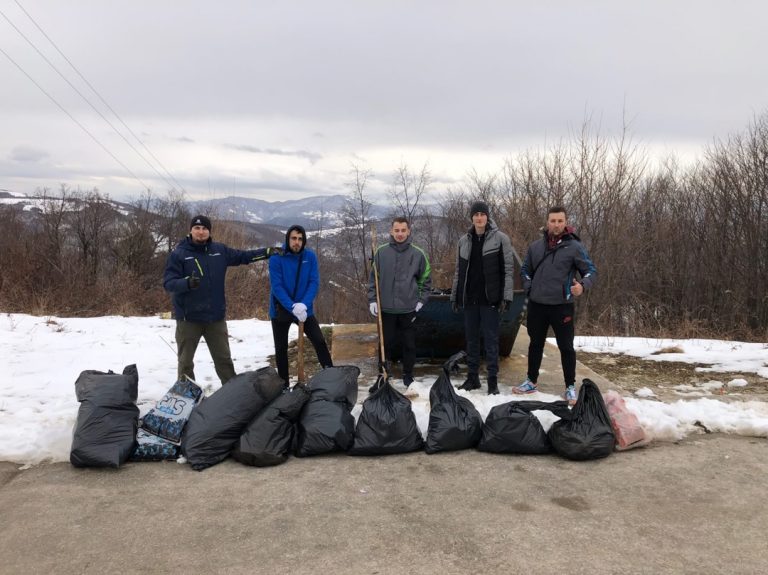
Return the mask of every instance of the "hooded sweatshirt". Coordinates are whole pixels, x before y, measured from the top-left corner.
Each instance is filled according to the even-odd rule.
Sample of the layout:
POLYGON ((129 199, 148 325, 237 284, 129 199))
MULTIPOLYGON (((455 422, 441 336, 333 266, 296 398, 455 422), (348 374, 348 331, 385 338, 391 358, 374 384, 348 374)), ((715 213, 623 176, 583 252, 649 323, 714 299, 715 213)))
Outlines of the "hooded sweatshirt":
POLYGON ((271 289, 270 306, 270 317, 274 320, 277 316, 276 302, 280 303, 287 311, 291 313, 294 302, 306 304, 308 317, 314 315, 313 308, 313 303, 319 288, 319 270, 316 255, 312 250, 306 247, 306 231, 301 225, 293 225, 286 231, 283 256, 272 256, 269 261, 269 268, 271 289), (299 231, 302 236, 302 249, 297 253, 293 253, 289 247, 289 237, 292 231, 299 231))

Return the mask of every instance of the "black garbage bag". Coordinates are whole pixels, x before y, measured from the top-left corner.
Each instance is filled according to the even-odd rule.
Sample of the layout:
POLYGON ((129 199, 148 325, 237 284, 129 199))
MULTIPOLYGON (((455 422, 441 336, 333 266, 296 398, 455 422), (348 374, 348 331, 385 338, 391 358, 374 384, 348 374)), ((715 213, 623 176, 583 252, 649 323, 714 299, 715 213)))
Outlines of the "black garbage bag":
POLYGON ((273 367, 265 367, 256 371, 246 372, 235 376, 209 397, 204 400, 193 411, 182 437, 182 452, 194 470, 200 471, 223 461, 228 455, 247 425, 266 405, 282 392, 283 381, 273 367))
POLYGON ((608 412, 601 393, 597 385, 589 379, 584 379, 575 405, 572 410, 572 414, 569 420, 563 419, 554 423, 550 429, 548 436, 555 451, 561 456, 574 460, 586 460, 606 457, 614 451, 615 437, 608 412))
POLYGON ((71 447, 70 460, 75 467, 108 467, 117 468, 127 460, 135 447, 139 413, 136 403, 138 392, 138 372, 135 364, 124 367, 123 374, 108 373, 92 370, 82 371, 75 383, 76 398, 80 403, 71 447))
POLYGON ((469 399, 460 396, 455 392, 450 379, 450 372, 456 370, 458 362, 465 358, 466 354, 462 351, 449 358, 444 365, 441 373, 430 390, 430 414, 425 449, 427 453, 431 454, 443 451, 459 450, 474 447, 480 439, 482 431, 483 422, 480 414, 469 399))
POLYGON ((382 379, 377 390, 363 402, 361 414, 358 419, 353 444, 349 452, 352 455, 384 455, 410 452, 422 449, 424 445, 422 435, 418 428, 410 401, 388 382, 382 379))
POLYGON ((165 439, 149 433, 139 427, 136 439, 138 443, 128 459, 131 461, 151 461, 174 460, 178 458, 179 450, 179 446, 165 439))
POLYGON ((339 451, 346 451, 351 447, 354 436, 354 417, 350 414, 357 400, 357 381, 360 371, 356 366, 339 366, 324 369, 316 374, 309 382, 311 397, 302 410, 297 427, 295 454, 300 457, 316 455, 339 451))
POLYGON ((310 390, 304 385, 296 385, 291 389, 285 391, 260 412, 253 421, 249 424, 232 451, 233 458, 244 464, 260 467, 272 466, 284 463, 288 458, 294 438, 296 425, 303 407, 310 397, 310 390))
POLYGON ((536 410, 545 410, 550 411, 561 418, 567 418, 571 416, 567 401, 557 401, 549 403, 537 401, 511 401, 493 407, 489 412, 482 430, 482 436, 478 445, 478 449, 485 452, 520 454, 544 454, 552 452, 552 446, 539 420, 532 412, 536 410))
POLYGON ((203 399, 203 389, 191 381, 177 381, 170 389, 144 417, 141 426, 147 432, 176 444, 180 444, 183 430, 189 419, 194 408, 203 399))

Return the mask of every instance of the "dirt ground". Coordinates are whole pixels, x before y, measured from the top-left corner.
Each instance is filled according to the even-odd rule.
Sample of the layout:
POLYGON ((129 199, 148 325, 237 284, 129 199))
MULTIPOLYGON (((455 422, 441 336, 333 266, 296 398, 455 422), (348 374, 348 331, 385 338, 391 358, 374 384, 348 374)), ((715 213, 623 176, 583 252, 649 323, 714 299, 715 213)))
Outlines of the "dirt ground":
POLYGON ((629 394, 645 387, 649 388, 661 399, 674 399, 689 396, 712 395, 744 399, 765 399, 768 395, 768 380, 752 373, 732 372, 699 372, 696 368, 710 367, 706 364, 661 361, 654 361, 621 354, 606 354, 578 352, 578 360, 591 369, 599 373, 629 394), (745 387, 729 388, 726 383, 735 379, 744 379, 749 384, 745 387), (715 380, 727 385, 721 389, 714 388, 709 390, 704 386, 715 380), (677 386, 690 386, 697 389, 685 390, 673 389, 677 386))
MULTIPOLYGON (((632 395, 641 388, 650 388, 659 399, 667 401, 688 397, 715 396, 727 399, 768 400, 768 379, 762 378, 753 373, 733 372, 700 372, 695 369, 709 367, 709 364, 660 361, 654 361, 621 354, 607 354, 578 352, 577 357, 580 362, 609 381, 625 395, 632 395), (720 390, 709 383, 717 380, 725 384, 735 379, 747 380, 748 386, 731 388, 726 385, 720 390), (676 386, 691 386, 685 389, 675 389, 676 386)), ((312 346, 306 339, 304 359, 306 373, 308 378, 321 369, 312 346)), ((296 373, 297 351, 296 340, 289 343, 289 360, 291 374, 296 373)), ((417 370, 419 376, 438 371, 440 363, 435 361, 433 365, 423 364, 417 370)), ((333 331, 331 327, 324 327, 323 332, 327 343, 333 354, 333 331)), ((270 357, 270 362, 274 367, 274 358, 270 357)))

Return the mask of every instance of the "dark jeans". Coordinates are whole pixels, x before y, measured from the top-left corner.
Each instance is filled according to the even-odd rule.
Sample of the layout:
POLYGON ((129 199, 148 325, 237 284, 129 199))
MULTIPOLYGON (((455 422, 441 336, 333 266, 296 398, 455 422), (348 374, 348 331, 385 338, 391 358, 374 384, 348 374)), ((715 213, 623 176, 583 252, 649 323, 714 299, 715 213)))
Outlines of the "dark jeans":
POLYGON ((468 374, 478 374, 480 362, 480 337, 481 329, 484 344, 487 373, 489 377, 496 377, 498 372, 498 362, 499 350, 498 337, 500 318, 498 308, 487 305, 466 305, 464 309, 464 316, 468 370, 468 374))
POLYGON ((565 386, 575 385, 576 355, 573 344, 575 332, 574 325, 574 304, 546 305, 528 301, 527 329, 530 339, 528 358, 528 378, 535 383, 538 379, 548 328, 552 326, 560 353, 565 386))
POLYGON ((382 324, 385 347, 385 354, 389 360, 397 355, 396 348, 399 343, 402 347, 402 373, 412 375, 415 362, 415 352, 416 352, 414 323, 416 320, 416 312, 411 312, 403 314, 382 313, 382 324))
POLYGON ((211 323, 200 323, 178 320, 176 328, 176 339, 178 351, 178 379, 182 381, 185 377, 195 380, 193 359, 201 337, 205 339, 215 366, 215 371, 223 384, 236 375, 229 346, 227 325, 225 320, 211 323))
MULTIPOLYGON (((273 319, 271 321, 275 350, 275 354, 277 369, 279 376, 287 383, 289 379, 288 346, 288 335, 291 324, 298 321, 286 322, 273 319)), ((313 316, 308 316, 304 324, 304 333, 313 345, 319 362, 323 368, 333 366, 332 360, 317 319, 313 316)))

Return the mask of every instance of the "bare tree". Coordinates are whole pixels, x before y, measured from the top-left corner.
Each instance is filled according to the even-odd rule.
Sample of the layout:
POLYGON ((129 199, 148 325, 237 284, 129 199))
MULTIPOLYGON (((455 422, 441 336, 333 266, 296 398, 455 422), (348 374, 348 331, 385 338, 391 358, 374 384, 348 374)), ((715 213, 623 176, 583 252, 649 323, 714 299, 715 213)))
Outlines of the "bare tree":
POLYGON ((428 163, 424 164, 418 173, 412 172, 408 165, 402 162, 393 175, 393 181, 388 194, 393 204, 392 216, 405 216, 411 223, 414 219, 420 202, 424 197, 432 181, 428 163))
POLYGON ((360 284, 367 284, 369 272, 370 243, 369 239, 370 213, 372 204, 368 199, 367 185, 371 175, 371 170, 362 168, 353 162, 350 172, 350 181, 346 184, 350 189, 349 197, 343 206, 342 219, 345 228, 342 234, 351 249, 347 252, 353 271, 353 275, 360 284))

